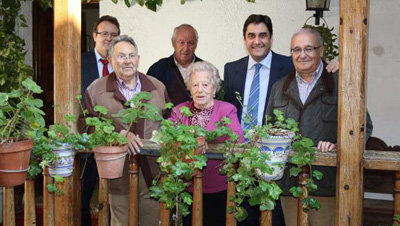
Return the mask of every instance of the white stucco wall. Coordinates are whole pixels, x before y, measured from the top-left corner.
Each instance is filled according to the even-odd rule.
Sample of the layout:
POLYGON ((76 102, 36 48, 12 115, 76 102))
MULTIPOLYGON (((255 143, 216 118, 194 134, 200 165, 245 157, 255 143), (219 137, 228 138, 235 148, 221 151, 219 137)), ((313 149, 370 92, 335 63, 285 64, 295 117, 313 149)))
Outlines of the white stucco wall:
MULTIPOLYGON (((141 57, 139 70, 146 72, 149 66, 161 58, 171 55, 173 51, 170 40, 173 28, 178 25, 184 23, 192 24, 198 31, 200 37, 196 53, 200 57, 213 63, 220 69, 222 76, 224 63, 238 59, 246 55, 246 51, 243 44, 242 27, 246 18, 253 13, 269 15, 273 21, 274 29, 274 40, 272 49, 279 53, 288 55, 291 34, 297 29, 301 27, 305 21, 313 12, 305 11, 305 0, 256 0, 256 4, 248 3, 244 0, 188 0, 185 5, 180 5, 179 0, 165 0, 162 7, 155 13, 138 5, 128 8, 121 1, 117 6, 110 1, 100 1, 100 15, 110 14, 118 18, 123 33, 134 37, 138 44, 141 57)), ((374 123, 374 135, 382 139, 390 145, 400 145, 400 122, 398 118, 400 111, 400 78, 396 69, 400 62, 400 48, 398 42, 400 35, 400 30, 396 24, 400 19, 400 0, 370 0, 370 25, 368 69, 368 107, 374 123)), ((324 13, 324 17, 330 26, 334 26, 337 34, 339 26, 339 0, 331 0, 331 10, 324 13)), ((308 23, 314 23, 313 18, 308 23)))
POLYGON ((19 28, 18 31, 19 35, 25 40, 25 50, 27 50, 27 52, 25 56, 25 63, 32 66, 33 51, 32 32, 32 4, 31 0, 26 2, 22 2, 21 9, 21 13, 25 16, 27 27, 19 28))

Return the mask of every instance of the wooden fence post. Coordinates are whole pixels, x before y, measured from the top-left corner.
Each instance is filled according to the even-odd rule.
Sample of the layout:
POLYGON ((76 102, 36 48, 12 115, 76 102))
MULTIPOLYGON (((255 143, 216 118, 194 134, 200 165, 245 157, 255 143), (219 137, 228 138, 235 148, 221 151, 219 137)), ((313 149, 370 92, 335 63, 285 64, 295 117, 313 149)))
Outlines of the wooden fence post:
POLYGON ((135 156, 130 156, 129 167, 129 195, 128 222, 129 226, 138 226, 139 224, 139 156, 137 155, 135 156))
POLYGON ((99 208, 98 218, 98 222, 99 226, 108 226, 109 224, 109 203, 108 198, 109 188, 108 179, 100 178, 99 176, 99 203, 98 210, 99 208))
POLYGON ((195 169, 194 175, 193 178, 193 194, 192 215, 192 226, 203 226, 203 196, 202 185, 203 173, 201 170, 195 169))
POLYGON ((305 186, 307 179, 310 177, 309 172, 310 174, 310 170, 309 166, 304 166, 302 167, 302 171, 299 175, 299 179, 298 182, 302 190, 302 193, 298 199, 297 216, 297 226, 307 226, 308 224, 308 213, 304 212, 303 209, 302 201, 306 198, 308 198, 308 191, 306 187, 305 186))
POLYGON ((3 208, 3 225, 11 226, 15 226, 15 212, 14 193, 14 187, 4 187, 3 190, 3 203, 4 201, 3 208))
MULTIPOLYGON (((394 194, 394 215, 399 215, 400 217, 400 171, 396 171, 395 174, 394 194)), ((396 223, 400 225, 400 221, 395 221, 394 219, 393 224, 395 224, 396 223)))
POLYGON ((231 205, 231 207, 235 207, 235 202, 230 200, 230 196, 231 197, 235 196, 236 192, 235 183, 232 181, 228 181, 227 186, 227 199, 226 220, 226 226, 236 226, 237 224, 236 220, 234 216, 234 212, 230 213, 229 214, 228 209, 231 205))
POLYGON ((29 226, 36 225, 36 215, 35 196, 35 185, 34 187, 35 181, 36 180, 28 178, 25 182, 25 188, 24 203, 25 201, 24 208, 24 226, 29 226))
POLYGON ((54 193, 52 193, 48 192, 47 188, 47 184, 52 183, 53 183, 54 179, 50 177, 48 170, 48 166, 43 169, 43 225, 48 226, 53 226, 55 221, 54 220, 54 193))
POLYGON ((261 214, 261 221, 260 225, 263 226, 272 226, 272 211, 262 211, 261 214))
MULTIPOLYGON (((160 213, 159 226, 170 226, 170 210, 168 209, 167 208, 165 203, 163 202, 159 202, 159 209, 160 213)), ((163 174, 161 177, 161 183, 163 183, 165 178, 165 177, 163 174)))

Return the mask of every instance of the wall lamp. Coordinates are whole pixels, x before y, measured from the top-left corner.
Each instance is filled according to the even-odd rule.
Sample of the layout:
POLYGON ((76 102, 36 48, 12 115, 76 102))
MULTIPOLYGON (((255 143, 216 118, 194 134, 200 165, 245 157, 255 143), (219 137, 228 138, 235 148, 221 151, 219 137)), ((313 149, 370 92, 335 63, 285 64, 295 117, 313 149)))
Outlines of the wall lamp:
POLYGON ((320 21, 320 18, 323 18, 323 11, 329 11, 330 1, 331 0, 306 0, 306 9, 307 11, 311 11, 315 10, 315 14, 312 15, 315 17, 315 25, 319 25, 320 21))

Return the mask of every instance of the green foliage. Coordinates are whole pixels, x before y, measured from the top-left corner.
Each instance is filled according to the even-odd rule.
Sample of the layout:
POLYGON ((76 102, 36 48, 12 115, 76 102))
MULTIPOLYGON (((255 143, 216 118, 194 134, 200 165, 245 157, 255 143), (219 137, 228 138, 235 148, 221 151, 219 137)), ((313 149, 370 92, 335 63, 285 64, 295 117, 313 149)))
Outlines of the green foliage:
MULTIPOLYGON (((127 143, 128 132, 125 137, 115 131, 115 127, 113 125, 114 118, 120 118, 122 123, 128 124, 126 131, 129 131, 133 124, 137 122, 138 119, 144 119, 154 121, 158 121, 162 119, 158 109, 155 105, 146 102, 152 99, 151 93, 145 92, 140 92, 135 94, 133 98, 125 103, 126 108, 122 109, 117 114, 109 115, 107 108, 98 105, 93 108, 97 115, 95 116, 86 117, 88 112, 81 105, 81 109, 85 116, 85 120, 87 127, 87 131, 82 135, 85 139, 85 147, 92 149, 97 146, 114 146, 123 145, 127 143), (94 128, 93 133, 87 134, 89 128, 94 128)), ((80 103, 81 96, 76 97, 80 103)))
POLYGON ((43 105, 42 100, 33 98, 33 94, 38 94, 42 92, 41 88, 37 86, 35 82, 28 78, 27 78, 20 84, 24 87, 12 90, 8 93, 0 93, 0 143, 18 141, 29 138, 34 138, 35 131, 43 127, 45 123, 43 118, 44 112, 40 109, 43 105))
POLYGON ((324 52, 323 57, 325 61, 329 61, 333 59, 340 54, 338 52, 338 47, 335 43, 337 39, 337 35, 332 32, 334 28, 330 28, 326 25, 322 23, 322 26, 316 26, 305 24, 304 23, 303 28, 309 28, 313 29, 317 31, 321 34, 323 40, 324 52))
POLYGON ((62 184, 64 182, 64 178, 58 175, 56 175, 52 178, 54 179, 54 183, 50 183, 46 185, 47 190, 51 193, 53 193, 53 191, 56 195, 60 195, 64 194, 64 191, 57 186, 57 184, 62 184))
MULTIPOLYGON (((163 3, 163 0, 135 0, 136 3, 142 7, 145 6, 149 9, 155 12, 157 11, 157 8, 161 7, 163 3)), ((131 2, 133 2, 130 0, 124 0, 124 3, 128 8, 132 6, 131 2)), ((180 2, 180 4, 184 5, 186 2, 186 0, 179 0, 180 2)), ((119 3, 118 2, 118 0, 110 0, 115 4, 119 3)), ((255 3, 255 0, 245 0, 248 2, 255 3)), ((91 2, 91 0, 82 0, 82 2, 91 2)))
MULTIPOLYGON (((157 160, 160 167, 161 175, 154 180, 151 189, 151 197, 165 203, 168 209, 175 209, 174 219, 177 225, 181 220, 181 216, 185 216, 190 213, 189 207, 192 202, 192 196, 184 190, 189 186, 191 180, 196 169, 201 170, 206 164, 207 158, 201 154, 205 147, 199 147, 199 141, 205 138, 209 141, 225 136, 233 141, 237 139, 237 135, 234 135, 227 125, 231 123, 228 118, 224 118, 221 122, 217 123, 214 131, 210 132, 201 127, 190 125, 184 125, 181 121, 175 122, 168 120, 162 120, 161 127, 158 131, 154 131, 151 140, 161 145, 160 152, 160 156, 157 160)), ((188 117, 193 115, 188 107, 181 107, 180 113, 188 117)), ((172 107, 169 103, 167 107, 172 107)))
POLYGON ((393 226, 399 226, 400 224, 400 214, 396 214, 395 216, 394 214, 393 220, 396 221, 397 221, 397 223, 393 223, 393 226))

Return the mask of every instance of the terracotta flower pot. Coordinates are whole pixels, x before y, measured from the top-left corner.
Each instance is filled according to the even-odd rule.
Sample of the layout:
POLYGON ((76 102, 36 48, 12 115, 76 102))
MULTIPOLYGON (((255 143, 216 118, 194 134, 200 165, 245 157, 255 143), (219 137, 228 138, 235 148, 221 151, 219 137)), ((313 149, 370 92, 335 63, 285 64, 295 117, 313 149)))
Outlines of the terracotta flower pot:
POLYGON ((16 142, 0 144, 0 186, 6 187, 10 187, 20 185, 24 183, 27 176, 27 172, 29 168, 29 164, 31 149, 33 146, 33 139, 16 142))
POLYGON ((128 152, 128 146, 100 146, 93 149, 95 155, 96 163, 99 175, 99 177, 107 179, 113 179, 117 178, 122 177, 125 158, 128 152))
POLYGON ((54 175, 58 175, 63 177, 67 177, 72 175, 74 164, 74 160, 76 152, 72 145, 71 145, 67 143, 62 143, 61 146, 53 148, 53 152, 55 153, 56 158, 49 166, 49 174, 53 177, 54 175))

